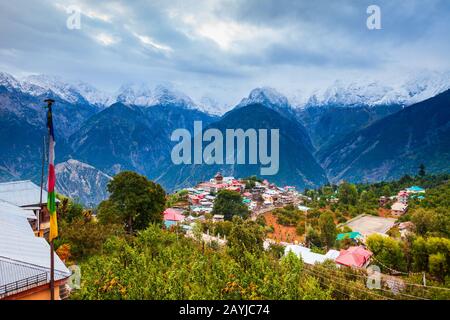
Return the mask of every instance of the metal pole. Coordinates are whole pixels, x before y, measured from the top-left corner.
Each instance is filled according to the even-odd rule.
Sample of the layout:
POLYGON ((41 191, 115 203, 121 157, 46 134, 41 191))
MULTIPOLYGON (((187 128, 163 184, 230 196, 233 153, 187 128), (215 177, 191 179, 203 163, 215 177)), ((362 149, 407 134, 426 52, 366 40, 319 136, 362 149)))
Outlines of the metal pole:
POLYGON ((54 283, 54 240, 51 240, 50 245, 50 251, 51 249, 50 256, 50 279, 50 288, 51 300, 55 300, 54 283))
MULTIPOLYGON (((50 292, 51 300, 55 300, 54 283, 54 241, 53 238, 50 242, 50 292)), ((55 101, 51 99, 48 99, 44 101, 47 102, 48 110, 48 117, 52 117, 52 103, 55 101)))
POLYGON ((45 157, 46 159, 45 152, 46 154, 45 145, 45 136, 43 137, 42 154, 42 163, 41 172, 40 191, 40 209, 37 216, 37 226, 38 236, 40 236, 40 217, 42 213, 43 209, 43 198, 42 200, 43 194, 43 185, 44 175, 45 157))

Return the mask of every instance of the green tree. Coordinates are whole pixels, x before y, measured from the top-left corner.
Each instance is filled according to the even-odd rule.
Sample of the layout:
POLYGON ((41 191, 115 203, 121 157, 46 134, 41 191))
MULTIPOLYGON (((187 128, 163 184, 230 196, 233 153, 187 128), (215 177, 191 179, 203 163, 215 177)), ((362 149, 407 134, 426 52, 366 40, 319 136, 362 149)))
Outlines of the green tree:
POLYGON ((187 190, 179 190, 179 191, 175 193, 168 196, 166 201, 166 205, 167 207, 171 207, 181 202, 187 202, 188 192, 187 190))
POLYGON ((430 209, 418 208, 411 215, 411 220, 415 225, 416 230, 417 234, 421 235, 425 235, 429 232, 434 230, 437 222, 438 223, 440 222, 436 221, 436 213, 432 210, 430 209))
MULTIPOLYGON (((369 249, 374 255, 376 259, 386 266, 393 269, 400 270, 400 271, 405 270, 406 266, 404 254, 401 246, 399 242, 391 238, 387 237, 377 234, 373 234, 368 237, 366 242, 369 249)), ((384 266, 380 266, 381 269, 385 268, 384 266)))
POLYGON ((392 194, 392 190, 390 186, 389 185, 385 185, 385 187, 384 185, 381 191, 381 195, 385 196, 386 197, 390 197, 392 194))
POLYGON ((240 193, 233 191, 224 189, 219 191, 215 200, 212 213, 215 214, 224 215, 224 220, 231 220, 235 215, 246 218, 249 213, 247 206, 243 203, 243 199, 240 193))
POLYGON ((103 245, 107 239, 113 236, 118 236, 123 235, 124 231, 120 225, 110 224, 106 225, 95 222, 86 222, 80 218, 69 223, 63 220, 59 224, 60 233, 59 233, 58 246, 62 244, 69 244, 71 249, 70 251, 73 258, 77 260, 82 259, 82 260, 94 255, 99 254, 102 252, 103 245))
POLYGON ((254 180, 246 180, 245 183, 245 189, 250 190, 255 187, 256 183, 254 180))
POLYGON ((372 190, 367 190, 369 191, 363 191, 361 194, 360 199, 361 205, 365 208, 376 208, 378 205, 378 200, 375 194, 372 190))
POLYGON ((308 226, 306 230, 306 243, 310 246, 312 246, 321 247, 321 239, 319 234, 312 226, 308 226))
POLYGON ((281 208, 276 209, 273 213, 277 218, 277 223, 278 223, 285 226, 294 226, 298 224, 298 222, 304 218, 304 213, 299 210, 292 205, 288 205, 287 207, 281 208))
POLYGON ((448 267, 447 260, 444 254, 440 252, 436 253, 429 256, 429 269, 430 273, 437 277, 439 281, 444 282, 445 278, 445 277, 448 273, 448 267))
POLYGON ((339 200, 342 204, 347 205, 356 205, 356 204, 358 200, 358 192, 356 187, 354 184, 346 183, 348 182, 344 182, 339 186, 338 193, 339 200))
POLYGON ((100 223, 105 224, 120 224, 125 225, 124 220, 122 216, 118 205, 110 200, 105 200, 100 203, 97 209, 97 218, 100 223))
POLYGON ((162 214, 165 204, 165 192, 161 186, 134 172, 128 171, 124 171, 115 176, 108 184, 108 189, 110 196, 107 204, 103 203, 99 206, 99 210, 98 214, 101 221, 121 221, 125 226, 127 231, 131 234, 135 230, 143 230, 151 223, 162 223, 162 214))
POLYGON ((450 239, 439 237, 430 237, 428 238, 418 237, 413 241, 412 248, 412 255, 415 271, 428 271, 438 279, 443 282, 449 274, 450 258, 450 239))
POLYGON ((319 218, 319 226, 321 242, 328 248, 332 247, 334 245, 336 238, 337 233, 336 226, 333 219, 331 212, 323 212, 319 218))
POLYGON ((59 218, 64 220, 70 223, 71 222, 75 220, 83 218, 83 206, 79 203, 75 202, 68 198, 67 197, 58 195, 58 199, 60 200, 60 203, 57 208, 57 213, 59 218))
POLYGON ((411 253, 413 262, 413 266, 416 271, 427 271, 428 269, 428 253, 426 240, 422 237, 418 237, 413 241, 412 246, 412 251, 411 253))
POLYGON ((243 253, 248 252, 254 254, 261 253, 263 250, 264 228, 253 221, 249 220, 244 220, 238 216, 234 216, 232 221, 233 225, 231 229, 227 244, 229 249, 230 255, 239 260, 244 257, 243 253))

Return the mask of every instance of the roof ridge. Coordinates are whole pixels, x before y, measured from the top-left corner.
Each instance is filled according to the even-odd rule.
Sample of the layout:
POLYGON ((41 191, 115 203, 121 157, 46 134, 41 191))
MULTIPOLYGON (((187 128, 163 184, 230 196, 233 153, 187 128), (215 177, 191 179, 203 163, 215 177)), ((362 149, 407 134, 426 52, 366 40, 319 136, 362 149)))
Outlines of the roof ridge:
POLYGON ((24 180, 10 181, 4 182, 0 182, 0 185, 10 184, 14 184, 28 182, 33 182, 29 179, 24 180))

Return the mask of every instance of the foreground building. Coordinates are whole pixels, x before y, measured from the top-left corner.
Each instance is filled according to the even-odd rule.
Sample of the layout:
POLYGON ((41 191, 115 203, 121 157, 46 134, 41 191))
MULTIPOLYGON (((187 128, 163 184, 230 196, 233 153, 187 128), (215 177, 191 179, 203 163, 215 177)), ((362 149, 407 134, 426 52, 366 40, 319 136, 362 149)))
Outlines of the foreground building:
POLYGON ((17 181, 0 183, 0 200, 11 204, 33 213, 36 219, 34 219, 31 225, 36 234, 42 238, 45 234, 49 232, 50 224, 50 217, 46 207, 48 194, 46 190, 42 190, 42 209, 41 206, 41 188, 28 179, 23 181, 17 181))
MULTIPOLYGON (((29 220, 36 219, 30 211, 8 203, 2 202, 0 205, 0 299, 7 299, 46 300, 50 299, 50 246, 44 238, 36 237, 30 224, 29 220)), ((60 299, 60 286, 63 286, 71 275, 71 273, 56 254, 54 255, 55 269, 54 275, 55 283, 55 299, 60 299)))

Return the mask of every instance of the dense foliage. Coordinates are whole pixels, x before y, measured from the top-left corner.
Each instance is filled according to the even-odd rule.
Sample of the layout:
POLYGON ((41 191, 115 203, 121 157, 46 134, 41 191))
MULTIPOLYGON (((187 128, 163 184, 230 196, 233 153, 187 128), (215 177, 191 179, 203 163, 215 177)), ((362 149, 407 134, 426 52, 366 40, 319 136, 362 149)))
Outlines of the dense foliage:
MULTIPOLYGON (((115 236, 106 242, 104 255, 96 255, 81 265, 83 277, 81 290, 75 292, 72 298, 77 299, 331 299, 331 291, 321 287, 319 281, 303 272, 303 263, 295 256, 291 254, 279 260, 264 252, 243 249, 241 244, 235 242, 228 248, 232 253, 240 250, 239 259, 235 259, 227 250, 217 250, 197 244, 193 239, 178 238, 175 234, 162 230, 158 225, 151 225, 147 230, 138 233, 136 237, 128 241, 115 236)), ((248 233, 237 226, 233 226, 233 233, 248 233)))
POLYGON ((224 189, 219 191, 215 200, 212 213, 214 214, 223 215, 225 220, 230 220, 236 215, 244 218, 248 216, 249 212, 247 206, 243 203, 243 199, 240 193, 233 191, 224 189))
MULTIPOLYGON (((82 264, 82 287, 71 296, 75 299, 409 299, 413 298, 450 299, 450 292, 432 286, 448 286, 450 270, 449 209, 450 184, 440 177, 426 175, 392 182, 368 185, 364 184, 354 185, 346 183, 339 186, 328 185, 316 190, 306 191, 311 198, 306 204, 312 208, 306 215, 294 206, 288 206, 274 212, 279 224, 297 228, 297 233, 305 235, 305 242, 314 252, 325 253, 327 249, 349 246, 351 241, 336 241, 336 233, 351 231, 347 228, 337 229, 337 223, 377 206, 377 197, 382 194, 388 196, 399 191, 398 186, 406 187, 420 180, 429 186, 424 200, 411 200, 409 213, 403 217, 401 221, 411 221, 415 228, 405 237, 396 232, 391 232, 391 237, 376 235, 368 237, 366 244, 373 254, 373 263, 379 266, 386 277, 392 273, 402 289, 401 293, 391 290, 388 278, 383 278, 383 288, 376 290, 367 290, 366 283, 368 275, 365 269, 336 268, 335 264, 327 262, 313 266, 306 265, 293 253, 285 255, 283 247, 274 243, 263 249, 264 240, 267 236, 268 228, 261 216, 255 221, 248 219, 248 212, 239 194, 229 190, 219 191, 214 208, 215 214, 223 214, 227 220, 222 222, 205 221, 195 224, 193 231, 195 238, 184 238, 182 228, 163 230, 157 221, 149 221, 147 226, 129 235, 124 234, 123 225, 128 222, 115 212, 120 207, 119 203, 108 200, 100 205, 98 222, 85 210, 70 202, 65 203, 60 213, 63 218, 60 225, 59 254, 72 257, 82 264), (202 233, 226 236, 226 245, 220 245, 216 242, 205 243, 202 239, 202 233), (423 273, 426 277, 428 287, 422 287, 423 273), (343 202, 329 201, 334 198, 344 198, 343 202)), ((183 201, 184 194, 176 194, 165 201, 183 201)), ((124 183, 118 187, 127 190, 128 185, 124 183)), ((116 189, 121 195, 123 190, 116 189)))
POLYGON ((115 176, 108 184, 109 199, 101 203, 97 214, 101 222, 110 222, 123 223, 130 234, 135 230, 143 230, 151 223, 161 223, 166 200, 165 199, 165 192, 161 186, 134 172, 128 171, 124 171, 115 176))
POLYGON ((292 205, 288 205, 288 206, 274 210, 274 215, 276 215, 278 223, 285 226, 295 226, 298 224, 303 220, 304 220, 305 214, 301 211, 297 209, 292 205))

